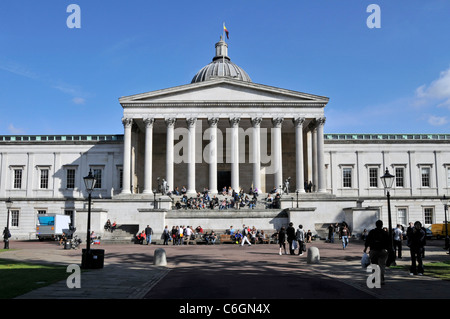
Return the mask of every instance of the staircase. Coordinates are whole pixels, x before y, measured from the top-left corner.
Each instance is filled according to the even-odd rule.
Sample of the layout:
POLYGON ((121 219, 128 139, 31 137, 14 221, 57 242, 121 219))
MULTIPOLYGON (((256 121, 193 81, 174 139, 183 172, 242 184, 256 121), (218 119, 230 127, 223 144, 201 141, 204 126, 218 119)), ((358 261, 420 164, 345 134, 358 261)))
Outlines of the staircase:
POLYGON ((139 226, 138 224, 134 225, 126 224, 124 225, 118 225, 116 229, 112 232, 108 231, 106 231, 106 229, 101 238, 101 242, 111 243, 118 244, 130 243, 134 242, 135 235, 141 230, 139 230, 139 226))

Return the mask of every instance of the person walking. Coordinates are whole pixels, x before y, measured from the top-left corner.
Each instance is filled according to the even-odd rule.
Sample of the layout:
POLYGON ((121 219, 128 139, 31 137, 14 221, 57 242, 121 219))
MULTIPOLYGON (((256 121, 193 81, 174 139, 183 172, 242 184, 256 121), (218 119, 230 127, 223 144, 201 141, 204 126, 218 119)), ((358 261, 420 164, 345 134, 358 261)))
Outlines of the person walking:
POLYGON ((411 262, 410 275, 423 275, 424 271, 422 258, 423 254, 423 250, 425 245, 425 233, 422 228, 422 224, 418 221, 416 221, 413 228, 410 229, 407 235, 407 245, 410 249, 411 258, 411 262))
POLYGON ((293 241, 297 240, 296 239, 295 233, 295 229, 292 222, 290 222, 289 225, 286 230, 287 239, 289 246, 290 255, 295 255, 295 252, 293 248, 293 241))
POLYGON ((296 233, 296 239, 298 242, 298 250, 299 248, 298 254, 299 256, 303 255, 304 247, 305 233, 302 225, 299 225, 297 230, 296 233))
POLYGON ((279 255, 282 255, 282 248, 284 249, 284 253, 287 254, 285 243, 286 241, 286 230, 284 226, 283 226, 278 233, 279 251, 279 255))
POLYGON ((171 236, 167 225, 166 225, 163 231, 163 245, 168 245, 168 243, 170 236, 171 236))
POLYGON ((372 264, 377 264, 380 268, 381 285, 385 283, 385 272, 386 262, 388 255, 388 249, 390 241, 388 232, 383 229, 383 221, 379 220, 375 222, 376 228, 369 231, 367 238, 365 242, 365 247, 363 251, 365 254, 368 247, 370 248, 369 257, 372 264))
POLYGON ((348 226, 345 223, 341 228, 341 236, 342 240, 343 248, 344 249, 348 246, 350 233, 348 226))
POLYGON ((151 227, 148 224, 147 227, 145 229, 145 233, 146 237, 147 245, 150 245, 152 240, 153 231, 151 227))
POLYGON ((241 246, 245 246, 244 245, 246 241, 250 247, 251 245, 251 244, 248 238, 249 233, 248 226, 247 228, 245 224, 244 223, 242 231, 242 235, 241 246))
POLYGON ((335 230, 333 224, 330 224, 328 228, 328 242, 330 243, 334 243, 334 234, 335 230))
POLYGON ((393 237, 394 250, 397 254, 397 258, 400 259, 402 259, 402 250, 403 232, 400 224, 397 224, 397 228, 394 229, 394 239, 393 237))

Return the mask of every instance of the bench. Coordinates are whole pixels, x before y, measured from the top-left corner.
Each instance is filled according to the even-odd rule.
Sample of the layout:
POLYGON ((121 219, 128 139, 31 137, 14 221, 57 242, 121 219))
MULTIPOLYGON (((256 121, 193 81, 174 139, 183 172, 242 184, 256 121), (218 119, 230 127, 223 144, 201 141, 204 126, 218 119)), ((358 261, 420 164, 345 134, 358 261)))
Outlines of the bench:
POLYGON ((220 239, 220 243, 235 243, 234 237, 233 237, 230 235, 225 234, 221 234, 219 238, 220 239))

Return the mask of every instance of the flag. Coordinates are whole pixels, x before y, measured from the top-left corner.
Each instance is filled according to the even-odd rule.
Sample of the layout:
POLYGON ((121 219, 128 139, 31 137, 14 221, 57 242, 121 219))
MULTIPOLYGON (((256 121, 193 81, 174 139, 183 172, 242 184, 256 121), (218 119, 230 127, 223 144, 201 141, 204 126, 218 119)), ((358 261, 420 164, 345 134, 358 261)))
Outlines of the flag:
POLYGON ((229 38, 229 32, 226 27, 225 24, 223 25, 224 31, 226 34, 228 40, 229 38))

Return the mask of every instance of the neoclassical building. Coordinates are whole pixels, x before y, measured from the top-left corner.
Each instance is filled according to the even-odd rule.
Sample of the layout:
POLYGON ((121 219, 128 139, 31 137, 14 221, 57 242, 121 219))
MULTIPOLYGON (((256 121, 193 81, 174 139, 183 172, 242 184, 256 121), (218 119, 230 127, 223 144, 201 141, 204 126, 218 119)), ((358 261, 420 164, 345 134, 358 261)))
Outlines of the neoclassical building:
MULTIPOLYGON (((213 59, 195 75, 189 84, 118 98, 123 110, 124 133, 116 135, 0 136, 0 200, 13 199, 9 224, 14 239, 34 239, 37 214, 51 213, 70 214, 79 232, 85 232, 87 211, 83 178, 91 169, 98 180, 93 195, 93 230, 100 234, 107 219, 141 230, 150 223, 157 234, 167 225, 191 225, 219 231, 244 223, 261 229, 274 230, 289 222, 300 223, 320 236, 328 223, 348 221, 355 233, 373 226, 375 220, 381 218, 387 223, 386 197, 380 178, 386 168, 396 176, 391 198, 393 224, 420 220, 426 225, 444 221, 444 209, 439 199, 450 194, 450 134, 324 134, 325 110, 329 98, 255 83, 246 72, 229 59, 227 43, 221 39, 216 45, 213 59), (207 191, 213 196, 224 197, 223 189, 258 190, 260 202, 256 209, 191 211, 173 209, 177 197, 164 192, 185 189, 189 197, 207 191), (281 209, 266 209, 262 201, 271 190, 281 194, 281 209), (307 184, 312 184, 311 191, 304 191, 307 184)), ((0 209, 0 228, 6 225, 6 206, 0 209)))

